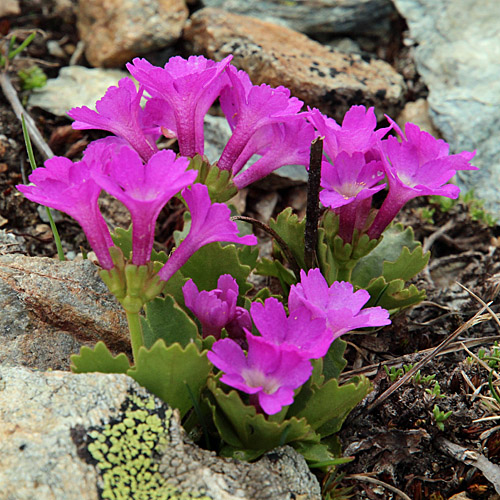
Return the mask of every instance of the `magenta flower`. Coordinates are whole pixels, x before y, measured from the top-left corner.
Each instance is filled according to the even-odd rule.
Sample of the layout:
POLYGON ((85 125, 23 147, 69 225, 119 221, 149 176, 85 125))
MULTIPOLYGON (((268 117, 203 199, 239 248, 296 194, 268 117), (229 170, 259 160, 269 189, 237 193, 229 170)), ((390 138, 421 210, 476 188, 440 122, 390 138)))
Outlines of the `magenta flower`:
POLYGON ((67 114, 76 121, 72 125, 74 129, 99 129, 108 131, 126 140, 140 155, 145 162, 158 150, 155 143, 156 135, 153 130, 147 130, 144 121, 144 112, 140 105, 143 90, 137 91, 136 86, 130 78, 124 78, 119 81, 118 87, 113 86, 109 87, 104 97, 96 103, 96 112, 86 106, 72 108, 67 114))
POLYGON ((236 280, 230 274, 224 274, 219 277, 217 284, 217 289, 199 292, 197 286, 191 279, 184 284, 183 291, 186 306, 190 309, 200 322, 202 326, 203 338, 212 335, 217 339, 220 338, 222 328, 225 328, 230 337, 237 340, 244 337, 244 329, 251 330, 252 326, 249 312, 245 309, 236 305, 239 291, 236 280))
POLYGON ((190 161, 186 158, 177 158, 172 150, 164 150, 154 154, 145 165, 136 151, 126 146, 117 145, 114 149, 114 154, 102 159, 103 164, 101 171, 94 171, 93 178, 106 191, 125 205, 131 214, 132 224, 132 262, 136 265, 144 265, 149 261, 153 245, 156 220, 161 210, 172 197, 195 180, 197 173, 193 171, 186 171, 190 161))
POLYGON ((250 395, 250 401, 269 415, 278 413, 283 407, 293 403, 294 391, 308 380, 312 372, 312 366, 310 361, 303 359, 297 351, 286 346, 279 346, 261 337, 257 337, 247 333, 248 352, 246 357, 241 347, 231 339, 222 339, 214 343, 207 355, 208 359, 220 370, 224 372, 220 380, 226 384, 250 395))
POLYGON ((314 128, 298 115, 296 119, 292 119, 282 123, 273 123, 258 129, 242 152, 233 166, 234 183, 239 190, 254 182, 265 177, 275 170, 285 165, 309 165, 310 147, 315 135, 314 128), (238 174, 254 152, 263 156, 244 171, 238 174))
POLYGON ((238 236, 238 228, 236 222, 230 220, 230 209, 223 203, 211 203, 207 186, 200 184, 194 184, 190 190, 184 188, 182 195, 188 206, 191 216, 191 225, 188 235, 174 251, 167 262, 159 272, 160 280, 168 281, 176 271, 180 269, 195 252, 203 246, 216 241, 230 242, 248 245, 258 244, 255 235, 238 236))
POLYGON ((259 128, 272 123, 282 123, 287 122, 291 119, 295 119, 302 106, 302 101, 290 96, 290 91, 282 86, 273 88, 265 84, 258 86, 252 84, 248 75, 243 71, 237 71, 235 67, 229 66, 227 72, 231 84, 223 89, 220 96, 221 107, 228 121, 233 133, 225 148, 218 162, 219 168, 223 170, 231 170, 234 175, 233 165, 238 164, 240 169, 245 164, 238 159, 246 148, 245 155, 248 160, 253 153, 258 153, 257 146, 259 141, 252 146, 256 149, 252 151, 246 146, 259 128))
POLYGON ((392 122, 395 129, 401 137, 401 142, 395 137, 389 137, 381 143, 380 147, 384 169, 389 183, 389 192, 373 223, 367 233, 372 238, 378 238, 404 205, 408 201, 418 196, 437 195, 453 198, 457 198, 461 190, 453 184, 447 184, 458 170, 478 170, 469 163, 475 153, 466 151, 453 155, 449 155, 449 145, 441 139, 437 139, 414 124, 408 122, 405 128, 406 138, 398 126, 392 122))
MULTIPOLYGON (((113 244, 108 228, 99 210, 98 199, 101 189, 93 180, 91 175, 92 151, 85 154, 82 161, 75 163, 64 157, 53 157, 45 162, 45 167, 37 168, 29 177, 29 181, 35 185, 20 185, 16 186, 29 200, 66 213, 75 219, 81 226, 91 247, 95 253, 101 266, 108 270, 114 267, 110 254, 109 249, 113 244)), ((98 147, 92 150, 99 154, 98 147)))
POLYGON ((324 136, 324 150, 332 162, 336 158, 339 153, 343 151, 351 155, 357 152, 366 153, 368 161, 378 158, 377 144, 392 127, 385 128, 375 131, 377 122, 373 106, 367 110, 363 105, 355 105, 350 108, 345 115, 341 126, 333 119, 325 116, 317 109, 311 109, 307 119, 314 125, 320 136, 324 136))
POLYGON ((204 117, 226 83, 223 73, 232 56, 228 56, 220 62, 215 62, 202 56, 192 56, 187 59, 177 56, 171 58, 163 68, 154 66, 144 59, 135 58, 132 64, 127 64, 127 68, 130 72, 156 101, 151 107, 146 106, 146 111, 159 115, 156 125, 160 126, 169 134, 175 133, 178 140, 180 152, 182 156, 192 157, 198 153, 204 155, 204 135, 203 131, 204 117), (163 101, 161 104, 156 99, 163 101))
POLYGON ((311 311, 313 317, 325 318, 328 327, 333 335, 333 340, 349 331, 364 327, 386 326, 391 323, 388 311, 380 307, 362 308, 371 297, 366 290, 359 290, 353 293, 353 285, 347 282, 335 282, 329 287, 320 270, 316 268, 310 270, 307 275, 302 269, 301 274, 301 281, 296 285, 292 285, 290 292, 288 305, 291 313, 300 308, 305 307, 311 311))
POLYGON ((385 188, 386 184, 378 184, 385 176, 381 162, 377 161, 366 162, 365 155, 361 152, 356 152, 350 155, 342 150, 332 162, 322 161, 321 185, 324 189, 320 193, 320 199, 323 205, 330 208, 339 215, 339 234, 345 242, 351 242, 354 228, 362 232, 371 207, 371 199, 374 194, 385 188))
POLYGON ((333 340, 332 332, 326 328, 325 318, 320 317, 312 318, 312 313, 304 306, 291 311, 289 317, 287 317, 283 304, 274 298, 267 298, 264 303, 254 302, 251 306, 251 314, 254 324, 264 339, 277 345, 285 344, 295 349, 303 359, 315 359, 323 357, 327 352, 333 340))

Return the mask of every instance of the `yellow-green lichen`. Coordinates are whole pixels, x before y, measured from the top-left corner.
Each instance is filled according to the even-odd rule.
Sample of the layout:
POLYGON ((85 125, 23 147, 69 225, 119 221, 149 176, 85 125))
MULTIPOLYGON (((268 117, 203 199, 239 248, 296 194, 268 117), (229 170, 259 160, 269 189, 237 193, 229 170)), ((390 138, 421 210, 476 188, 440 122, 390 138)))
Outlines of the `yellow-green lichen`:
POLYGON ((90 442, 87 447, 89 453, 96 462, 102 477, 101 498, 108 500, 211 500, 208 496, 195 492, 182 492, 176 487, 168 483, 158 471, 158 463, 153 459, 168 443, 168 431, 172 410, 168 409, 163 416, 159 414, 153 397, 143 398, 136 395, 130 395, 123 410, 123 417, 120 421, 107 424, 102 429, 89 431, 90 442))

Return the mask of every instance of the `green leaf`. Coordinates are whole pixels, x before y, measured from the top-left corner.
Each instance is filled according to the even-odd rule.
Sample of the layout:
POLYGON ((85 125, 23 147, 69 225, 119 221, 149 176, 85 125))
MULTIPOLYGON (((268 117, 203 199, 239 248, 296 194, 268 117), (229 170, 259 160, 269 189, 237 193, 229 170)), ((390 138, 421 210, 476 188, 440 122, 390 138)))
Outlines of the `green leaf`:
POLYGON ((255 407, 244 404, 236 390, 231 390, 227 393, 217 386, 215 379, 209 379, 208 385, 214 400, 208 403, 212 410, 215 424, 223 440, 236 450, 256 450, 261 454, 278 446, 299 440, 305 440, 319 442, 319 436, 313 432, 305 419, 292 418, 279 422, 268 419, 262 414, 257 414, 255 407))
POLYGON ((180 344, 173 344, 167 348, 163 339, 159 339, 149 350, 144 347, 139 348, 135 366, 127 371, 128 375, 135 379, 138 383, 144 387, 174 408, 178 408, 182 418, 193 405, 188 387, 196 399, 199 400, 201 391, 205 385, 212 366, 206 355, 206 351, 200 352, 195 344, 191 342, 184 350, 180 344))
POLYGON ((270 276, 278 278, 283 291, 283 295, 288 296, 291 285, 297 283, 297 279, 292 271, 284 267, 282 263, 277 260, 271 260, 263 257, 258 263, 255 270, 256 273, 263 276, 270 276))
POLYGON ((320 227, 318 230, 318 236, 317 255, 319 263, 319 267, 328 284, 331 285, 335 280, 337 276, 337 265, 333 257, 331 244, 329 245, 326 232, 324 228, 320 227))
MULTIPOLYGON (((319 433, 323 438, 339 431, 343 422, 347 416, 358 403, 367 395, 371 388, 371 383, 367 378, 362 376, 354 383, 349 383, 339 387, 337 379, 331 379, 320 387, 316 386, 311 387, 312 393, 308 401, 306 406, 296 413, 294 411, 290 412, 298 419, 305 418, 312 428, 319 433)), ((293 410, 293 404, 290 409, 293 410)))
POLYGON ((351 281, 355 286, 366 289, 371 280, 384 275, 385 269, 389 274, 386 280, 390 281, 395 278, 407 280, 414 276, 424 268, 428 260, 428 256, 423 256, 421 250, 416 252, 414 250, 421 246, 419 242, 414 239, 414 234, 412 229, 408 228, 404 230, 401 224, 394 224, 384 231, 382 241, 366 256, 360 259, 352 272, 351 281), (394 271, 401 271, 405 276, 394 276, 394 271), (387 267, 387 263, 393 263, 392 266, 387 267), (402 254, 407 247, 406 253, 402 254), (407 259, 404 261, 402 256, 407 259))
POLYGON ((131 224, 127 230, 117 227, 111 235, 113 241, 116 246, 119 247, 122 252, 125 259, 130 259, 132 252, 132 226, 131 224))
POLYGON ((414 284, 405 289, 403 280, 394 280, 389 283, 383 277, 379 277, 371 282, 366 289, 369 293, 371 298, 367 303, 365 307, 369 307, 380 306, 388 310, 397 310, 411 306, 419 303, 425 299, 426 294, 425 290, 418 290, 414 284))
POLYGON ((185 307, 184 295, 183 294, 182 289, 184 285, 189 279, 183 276, 180 270, 179 270, 166 282, 163 291, 164 295, 169 295, 173 297, 178 305, 182 307, 185 307))
POLYGON ((347 345, 346 342, 339 338, 338 337, 331 345, 326 355, 323 360, 323 374, 327 380, 334 378, 338 378, 340 374, 346 366, 347 362, 344 358, 344 353, 347 345))
POLYGON ((128 358, 123 352, 114 357, 103 342, 99 340, 93 349, 85 346, 81 347, 79 355, 74 355, 70 356, 71 364, 70 368, 73 373, 87 373, 91 372, 112 373, 126 373, 130 366, 128 358))
MULTIPOLYGON (((245 265, 240 262, 239 257, 240 253, 234 244, 223 246, 218 242, 207 245, 198 250, 181 269, 182 276, 193 279, 199 290, 211 290, 216 288, 219 277, 224 274, 230 274, 235 278, 239 287, 239 295, 244 296, 253 286, 246 281, 252 269, 249 265, 245 265)), ((250 258, 243 252, 243 257, 246 261, 250 258)))
POLYGON ((273 218, 269 222, 269 227, 275 231, 285 242, 292 253, 301 269, 306 269, 304 258, 305 246, 305 218, 301 221, 298 220, 298 216, 294 214, 291 207, 288 207, 278 215, 275 221, 273 218))
POLYGON ((337 459, 331 452, 327 444, 313 442, 299 441, 292 444, 293 448, 302 455, 309 464, 329 462, 337 459))
POLYGON ((167 296, 164 298, 157 298, 145 305, 146 318, 141 317, 143 327, 144 339, 144 344, 146 348, 150 348, 158 339, 163 339, 167 346, 178 342, 182 347, 186 347, 189 343, 198 337, 198 328, 185 311, 179 307, 171 296, 167 296))
MULTIPOLYGON (((114 244, 122 250, 123 255, 125 259, 131 259, 132 251, 132 224, 130 224, 129 228, 126 230, 122 228, 118 227, 115 230, 111 235, 114 244)), ((157 252, 154 250, 152 250, 151 259, 152 261, 164 263, 169 259, 165 252, 157 252)))
POLYGON ((425 268, 430 258, 430 252, 423 253, 423 249, 421 246, 417 246, 411 253, 408 247, 403 247, 402 251, 399 257, 396 261, 392 262, 387 261, 383 263, 383 277, 389 282, 393 280, 400 279, 408 281, 425 268))

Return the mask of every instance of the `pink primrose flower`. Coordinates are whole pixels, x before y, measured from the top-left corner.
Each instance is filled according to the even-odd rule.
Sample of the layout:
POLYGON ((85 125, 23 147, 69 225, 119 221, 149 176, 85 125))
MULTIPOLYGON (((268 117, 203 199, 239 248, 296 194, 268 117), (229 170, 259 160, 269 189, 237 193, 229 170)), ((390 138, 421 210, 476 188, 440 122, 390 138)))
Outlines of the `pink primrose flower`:
POLYGON ((253 235, 238 236, 238 228, 236 222, 230 220, 230 209, 223 203, 211 203, 207 186, 200 184, 194 184, 191 189, 184 189, 181 194, 187 205, 191 215, 191 225, 188 235, 174 251, 167 262, 159 272, 160 279, 166 281, 170 279, 176 271, 180 269, 195 252, 203 246, 216 241, 253 245, 257 244, 257 238, 253 235))
POLYGON ((385 188, 387 184, 378 184, 385 177, 381 161, 375 161, 367 162, 362 152, 356 152, 352 155, 342 150, 332 162, 328 161, 322 161, 321 184, 323 189, 320 193, 320 200, 323 205, 331 209, 339 215, 339 234, 345 242, 351 242, 354 228, 362 232, 371 207, 371 199, 374 194, 385 188))
POLYGON ((53 157, 45 162, 45 167, 38 168, 28 177, 32 185, 20 185, 16 186, 29 200, 66 213, 75 219, 81 226, 91 247, 95 253, 101 266, 108 270, 114 267, 110 254, 109 249, 113 244, 108 228, 99 209, 98 200, 101 189, 92 178, 91 166, 92 162, 92 151, 85 154, 82 161, 75 163, 64 157, 53 157))
POLYGON ((407 201, 419 196, 438 195, 456 199, 461 189, 452 184, 447 184, 458 170, 478 170, 469 163, 475 153, 466 151, 453 155, 449 155, 449 146, 445 141, 435 138, 427 132, 420 130, 417 125, 410 123, 405 124, 405 136, 393 121, 394 128, 401 137, 401 142, 395 137, 389 137, 381 143, 380 149, 384 168, 389 185, 389 192, 373 223, 367 233, 372 238, 378 238, 402 208, 407 201))
POLYGON ((145 265, 150 259, 154 238, 155 223, 161 210, 172 197, 195 180, 197 173, 191 170, 187 171, 189 160, 181 157, 177 159, 175 153, 170 150, 163 150, 154 154, 145 165, 136 151, 126 146, 117 145, 114 149, 113 154, 102 158, 102 167, 100 171, 95 170, 93 177, 96 182, 111 195, 124 204, 130 212, 132 221, 132 262, 136 265, 145 265))
POLYGON ((280 345, 286 344, 297 351, 303 359, 317 359, 323 357, 327 352, 333 340, 330 330, 326 328, 325 318, 319 317, 313 318, 309 309, 301 307, 291 311, 289 317, 287 317, 283 304, 275 298, 267 298, 264 303, 254 302, 251 306, 251 314, 254 324, 264 339, 270 342, 280 345))
POLYGON ((385 128, 375 131, 377 122, 373 106, 367 110, 363 105, 355 105, 350 108, 345 115, 341 127, 335 120, 324 115, 317 109, 311 109, 307 119, 314 125, 320 136, 324 136, 324 150, 332 162, 336 158, 339 153, 343 151, 351 155, 357 152, 367 154, 367 161, 378 159, 378 155, 377 144, 392 127, 385 128))
POLYGON ((178 141, 181 156, 192 157, 197 154, 204 154, 204 118, 208 110, 220 93, 222 86, 227 83, 223 73, 233 56, 229 56, 217 63, 202 56, 192 56, 187 59, 175 55, 162 68, 154 66, 144 59, 135 58, 132 64, 127 64, 127 68, 131 73, 154 99, 154 103, 146 107, 150 120, 156 115, 156 125, 161 126, 168 136, 176 135, 178 141))
POLYGON ((195 283, 191 279, 184 284, 183 288, 183 292, 186 305, 198 319, 202 325, 203 338, 212 335, 217 339, 220 338, 222 328, 225 328, 231 338, 238 340, 244 337, 244 329, 251 330, 252 326, 249 312, 245 309, 236 305, 237 303, 239 289, 236 281, 230 274, 224 274, 219 277, 216 289, 209 291, 199 291, 195 283))
POLYGON ((347 282, 335 282, 329 287, 320 270, 316 268, 309 271, 307 275, 302 269, 301 274, 301 281, 297 284, 291 286, 288 303, 290 314, 300 308, 305 307, 311 311, 313 317, 325 318, 328 328, 333 335, 333 340, 347 332, 364 327, 384 326, 391 323, 388 311, 380 307, 362 308, 371 297, 366 290, 359 290, 353 293, 353 285, 347 282))
POLYGON ((223 170, 231 170, 234 175, 233 165, 237 164, 241 170, 245 162, 239 161, 239 156, 244 152, 247 161, 253 153, 258 153, 258 146, 262 146, 259 141, 251 143, 252 137, 260 127, 274 123, 283 123, 295 118, 302 107, 303 102, 294 97, 290 97, 290 91, 282 86, 273 88, 265 84, 258 86, 252 84, 248 75, 243 71, 237 71, 235 67, 229 65, 227 74, 231 83, 222 90, 220 97, 221 107, 228 121, 233 133, 225 148, 218 162, 219 168, 223 170), (254 150, 248 147, 249 142, 253 145, 254 150))
POLYGON ((315 134, 313 127, 297 114, 297 118, 281 123, 272 123, 257 130, 233 166, 234 183, 239 190, 264 177, 284 165, 309 165, 310 147, 315 134), (241 173, 240 170, 254 152, 263 156, 241 173))
POLYGON ((104 97, 96 103, 96 112, 85 106, 72 108, 67 114, 76 121, 72 125, 74 129, 99 129, 108 131, 126 140, 140 155, 145 162, 158 150, 155 141, 159 134, 155 134, 153 130, 147 129, 144 123, 144 112, 140 105, 143 89, 138 91, 133 81, 128 78, 123 78, 119 82, 117 87, 113 86, 109 87, 104 97))
POLYGON ((312 366, 310 361, 304 359, 296 350, 284 345, 279 346, 261 337, 257 337, 247 333, 248 352, 246 357, 241 347, 231 339, 222 339, 214 343, 207 355, 208 359, 220 370, 224 372, 220 381, 250 395, 250 400, 260 409, 268 415, 276 414, 284 407, 293 403, 294 391, 308 380, 312 372, 312 366))

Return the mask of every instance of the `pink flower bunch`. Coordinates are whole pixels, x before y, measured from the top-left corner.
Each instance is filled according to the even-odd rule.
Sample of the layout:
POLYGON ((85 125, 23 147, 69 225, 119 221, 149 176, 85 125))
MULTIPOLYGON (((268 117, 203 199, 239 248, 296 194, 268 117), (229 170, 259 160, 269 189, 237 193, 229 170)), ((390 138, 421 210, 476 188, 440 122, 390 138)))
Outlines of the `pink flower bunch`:
POLYGON ((18 189, 30 200, 67 213, 79 222, 102 267, 108 270, 114 266, 109 250, 113 243, 107 226, 99 210, 98 199, 101 189, 105 190, 125 205, 131 214, 132 226, 132 263, 139 266, 149 263, 153 245, 155 224, 160 211, 170 199, 180 191, 190 210, 192 222, 189 233, 159 272, 160 279, 167 282, 200 247, 215 241, 224 241, 252 245, 258 243, 254 235, 239 237, 236 223, 230 220, 230 209, 223 203, 211 203, 206 186, 193 183, 198 173, 188 169, 189 159, 181 157, 177 158, 174 152, 165 150, 154 153, 145 163, 136 150, 130 147, 128 141, 115 137, 110 137, 93 142, 87 147, 81 162, 74 163, 64 157, 55 157, 45 162, 45 167, 38 168, 29 177, 30 185, 18 185, 18 189))
POLYGON ((225 328, 229 337, 242 344, 245 334, 244 330, 250 330, 252 326, 249 312, 242 307, 236 305, 238 297, 239 289, 237 282, 230 274, 220 275, 218 280, 216 289, 208 291, 203 290, 200 292, 193 280, 187 281, 183 287, 183 293, 186 307, 197 317, 202 326, 202 332, 203 338, 211 335, 219 340, 223 328, 225 328))
POLYGON ((325 155, 322 165, 320 201, 339 215, 339 234, 345 242, 351 242, 354 229, 361 233, 365 232, 373 239, 378 239, 407 201, 418 196, 435 195, 458 198, 459 187, 446 183, 460 170, 477 169, 469 163, 475 153, 465 152, 455 155, 449 155, 449 146, 442 140, 436 139, 413 124, 407 123, 404 135, 395 122, 388 117, 391 127, 375 130, 376 118, 373 108, 367 109, 363 106, 353 106, 345 115, 342 125, 338 125, 334 120, 323 115, 316 109, 311 110, 308 119, 324 139, 324 149, 325 155), (372 196, 388 186, 389 190, 384 202, 374 221, 369 218, 372 207, 372 196), (399 141, 395 136, 383 137, 393 128, 399 136, 399 141))
POLYGON ((224 373, 220 381, 250 395, 250 401, 260 410, 270 415, 277 413, 285 406, 292 404, 295 390, 305 383, 311 375, 313 367, 310 360, 324 357, 335 338, 356 328, 390 325, 389 312, 379 307, 362 309, 370 297, 365 290, 354 291, 350 283, 336 282, 329 288, 319 269, 313 269, 307 274, 301 271, 301 282, 292 287, 289 298, 289 313, 288 317, 282 303, 274 298, 267 298, 264 303, 253 302, 250 309, 251 317, 261 336, 254 336, 248 328, 244 327, 248 348, 246 356, 240 344, 228 337, 214 343, 207 356, 213 364, 224 373))
POLYGON ((230 65, 231 55, 218 63, 201 56, 192 56, 187 59, 177 56, 170 59, 163 68, 151 65, 147 60, 137 58, 127 65, 129 72, 139 83, 138 90, 131 79, 123 78, 116 87, 110 87, 104 97, 96 105, 96 112, 85 107, 74 108, 67 114, 75 120, 73 127, 77 129, 100 129, 108 131, 125 140, 146 161, 157 152, 156 141, 160 135, 177 138, 180 154, 188 158, 204 152, 204 117, 215 100, 220 96, 220 102, 233 133, 218 162, 219 169, 231 171, 236 186, 240 189, 264 177, 281 166, 288 164, 308 165, 310 144, 314 137, 314 128, 304 118, 308 113, 299 113, 303 105, 302 101, 290 96, 290 91, 284 87, 273 88, 268 85, 253 85, 248 75, 230 65), (262 157, 243 172, 243 167, 254 154, 262 157), (145 107, 141 108, 141 100, 146 100, 145 107))

